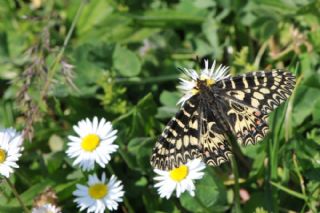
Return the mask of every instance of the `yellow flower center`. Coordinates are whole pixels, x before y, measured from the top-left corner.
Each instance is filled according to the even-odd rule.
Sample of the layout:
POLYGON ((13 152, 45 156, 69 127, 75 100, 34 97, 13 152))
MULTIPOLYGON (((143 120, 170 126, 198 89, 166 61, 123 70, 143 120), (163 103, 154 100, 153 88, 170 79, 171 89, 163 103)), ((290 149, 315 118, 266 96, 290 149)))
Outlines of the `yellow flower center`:
POLYGON ((6 157, 6 153, 5 150, 4 150, 0 148, 0 163, 3 163, 5 160, 7 156, 6 157))
POLYGON ((181 166, 170 171, 170 175, 171 179, 173 179, 175 181, 179 182, 186 178, 186 177, 188 174, 188 167, 184 165, 181 166))
POLYGON ((206 76, 200 76, 200 80, 203 81, 205 81, 205 84, 208 86, 210 86, 214 84, 215 82, 215 80, 211 78, 207 78, 206 76))
POLYGON ((89 187, 89 194, 92 198, 96 199, 100 199, 104 197, 104 195, 105 197, 108 191, 108 189, 107 185, 106 185, 102 183, 98 183, 96 184, 95 184, 89 187))
POLYGON ((94 151, 96 149, 100 142, 100 139, 98 135, 94 134, 89 134, 85 136, 82 140, 81 146, 83 149, 84 150, 90 152, 94 151))
POLYGON ((216 82, 212 79, 207 79, 206 82, 207 85, 210 86, 214 84, 216 82))

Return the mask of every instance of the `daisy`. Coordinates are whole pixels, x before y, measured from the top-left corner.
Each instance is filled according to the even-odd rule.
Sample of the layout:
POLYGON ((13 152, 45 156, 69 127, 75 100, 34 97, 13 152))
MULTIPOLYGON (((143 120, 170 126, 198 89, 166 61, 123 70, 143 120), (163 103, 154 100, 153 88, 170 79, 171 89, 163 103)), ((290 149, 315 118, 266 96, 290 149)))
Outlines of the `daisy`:
POLYGON ((95 162, 104 168, 106 164, 110 161, 111 157, 110 155, 118 149, 118 145, 113 144, 117 136, 116 137, 117 130, 113 130, 111 122, 107 122, 103 117, 98 123, 98 118, 94 117, 92 122, 87 117, 87 119, 79 121, 77 125, 73 126, 74 131, 79 135, 77 136, 68 136, 69 141, 68 146, 69 146, 66 152, 70 158, 75 158, 73 165, 79 165, 84 171, 88 171, 94 169, 95 162))
POLYGON ((201 170, 205 169, 205 165, 200 159, 196 159, 190 161, 186 164, 174 169, 169 171, 165 171, 157 169, 153 171, 159 175, 153 179, 159 182, 154 185, 162 198, 165 197, 169 199, 175 189, 176 191, 176 197, 180 197, 181 194, 187 190, 191 196, 194 196, 194 192, 195 188, 193 181, 202 178, 204 174, 201 170))
POLYGON ((47 204, 43 205, 39 207, 32 208, 32 213, 61 213, 61 212, 60 208, 57 207, 51 204, 47 204))
POLYGON ((0 174, 8 178, 9 178, 9 174, 12 173, 14 168, 19 168, 19 167, 16 162, 17 162, 20 157, 23 150, 22 144, 23 140, 23 139, 20 133, 16 132, 17 131, 12 128, 7 128, 9 129, 4 129, 0 130, 0 174))
POLYGON ((122 182, 118 180, 113 174, 107 184, 105 173, 102 173, 101 181, 96 174, 92 175, 89 175, 88 186, 77 184, 77 188, 73 195, 77 197, 74 201, 76 202, 81 211, 87 208, 87 212, 103 213, 106 208, 110 210, 116 210, 118 207, 118 202, 122 202, 122 198, 124 194, 122 182))
POLYGON ((184 94, 182 98, 178 101, 178 104, 182 103, 182 105, 183 105, 185 101, 192 97, 194 95, 198 93, 198 90, 197 85, 199 80, 202 81, 206 81, 207 86, 208 85, 212 85, 217 81, 230 77, 228 73, 228 67, 221 65, 218 67, 216 67, 216 62, 214 61, 210 69, 208 60, 205 60, 205 68, 200 71, 200 74, 196 71, 194 69, 190 69, 184 68, 182 70, 186 76, 186 78, 180 78, 180 84, 178 87, 182 92, 184 94))

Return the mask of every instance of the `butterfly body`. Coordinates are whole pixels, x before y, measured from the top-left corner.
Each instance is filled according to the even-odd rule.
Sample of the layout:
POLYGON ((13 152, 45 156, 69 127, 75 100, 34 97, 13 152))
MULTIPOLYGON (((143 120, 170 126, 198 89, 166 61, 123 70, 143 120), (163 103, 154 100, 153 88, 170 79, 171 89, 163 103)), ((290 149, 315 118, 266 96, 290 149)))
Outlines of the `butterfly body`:
POLYGON ((268 113, 272 111, 289 97, 294 87, 295 82, 295 78, 291 73, 280 70, 254 72, 234 77, 225 75, 226 68, 221 66, 217 69, 214 69, 215 63, 209 71, 207 62, 206 69, 202 71, 200 76, 192 71, 186 70, 186 73, 191 77, 189 81, 182 79, 182 89, 185 93, 181 100, 182 104, 181 108, 177 113, 175 117, 170 120, 162 134, 156 142, 151 159, 151 164, 156 168, 163 170, 169 170, 176 168, 190 160, 197 158, 201 159, 209 165, 217 166, 224 162, 228 161, 231 154, 231 148, 228 142, 227 135, 232 134, 236 137, 239 143, 243 145, 254 144, 262 140, 268 131, 267 119, 268 113))

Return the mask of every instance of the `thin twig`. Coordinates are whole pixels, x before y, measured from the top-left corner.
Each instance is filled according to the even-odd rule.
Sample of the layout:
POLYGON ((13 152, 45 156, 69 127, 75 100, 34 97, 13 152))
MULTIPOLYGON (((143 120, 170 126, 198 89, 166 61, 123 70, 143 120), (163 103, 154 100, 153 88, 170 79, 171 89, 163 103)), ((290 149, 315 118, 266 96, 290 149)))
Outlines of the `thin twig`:
POLYGON ((14 185, 11 183, 9 179, 5 177, 5 179, 9 186, 12 190, 16 198, 20 204, 23 209, 24 209, 25 213, 30 213, 30 212, 24 204, 14 185))
POLYGON ((306 192, 304 184, 304 181, 302 176, 299 170, 299 167, 297 161, 296 156, 297 155, 293 154, 293 162, 295 170, 299 179, 301 190, 304 196, 305 195, 306 197, 306 192))
POLYGON ((254 63, 254 67, 258 68, 260 64, 261 60, 262 57, 268 45, 268 41, 267 41, 263 43, 258 52, 255 59, 254 63))

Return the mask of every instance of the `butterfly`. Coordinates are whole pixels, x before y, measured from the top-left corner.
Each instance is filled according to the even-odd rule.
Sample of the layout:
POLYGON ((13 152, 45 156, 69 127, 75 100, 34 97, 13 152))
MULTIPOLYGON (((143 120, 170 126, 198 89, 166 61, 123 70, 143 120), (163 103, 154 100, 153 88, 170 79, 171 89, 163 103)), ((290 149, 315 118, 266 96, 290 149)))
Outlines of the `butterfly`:
POLYGON ((229 161, 232 154, 231 147, 228 141, 228 134, 234 135, 238 142, 243 145, 255 144, 263 139, 269 130, 267 122, 268 114, 286 100, 291 95, 295 85, 295 76, 291 73, 280 69, 268 71, 261 71, 253 72, 232 77, 228 73, 228 68, 221 65, 217 68, 215 61, 209 69, 209 62, 206 60, 204 69, 199 73, 192 69, 182 69, 187 78, 180 78, 181 82, 179 87, 184 94, 178 103, 181 103, 181 108, 169 122, 155 144, 151 158, 151 165, 155 168, 162 170, 171 170, 193 159, 201 159, 209 165, 218 166, 222 163, 229 161))

